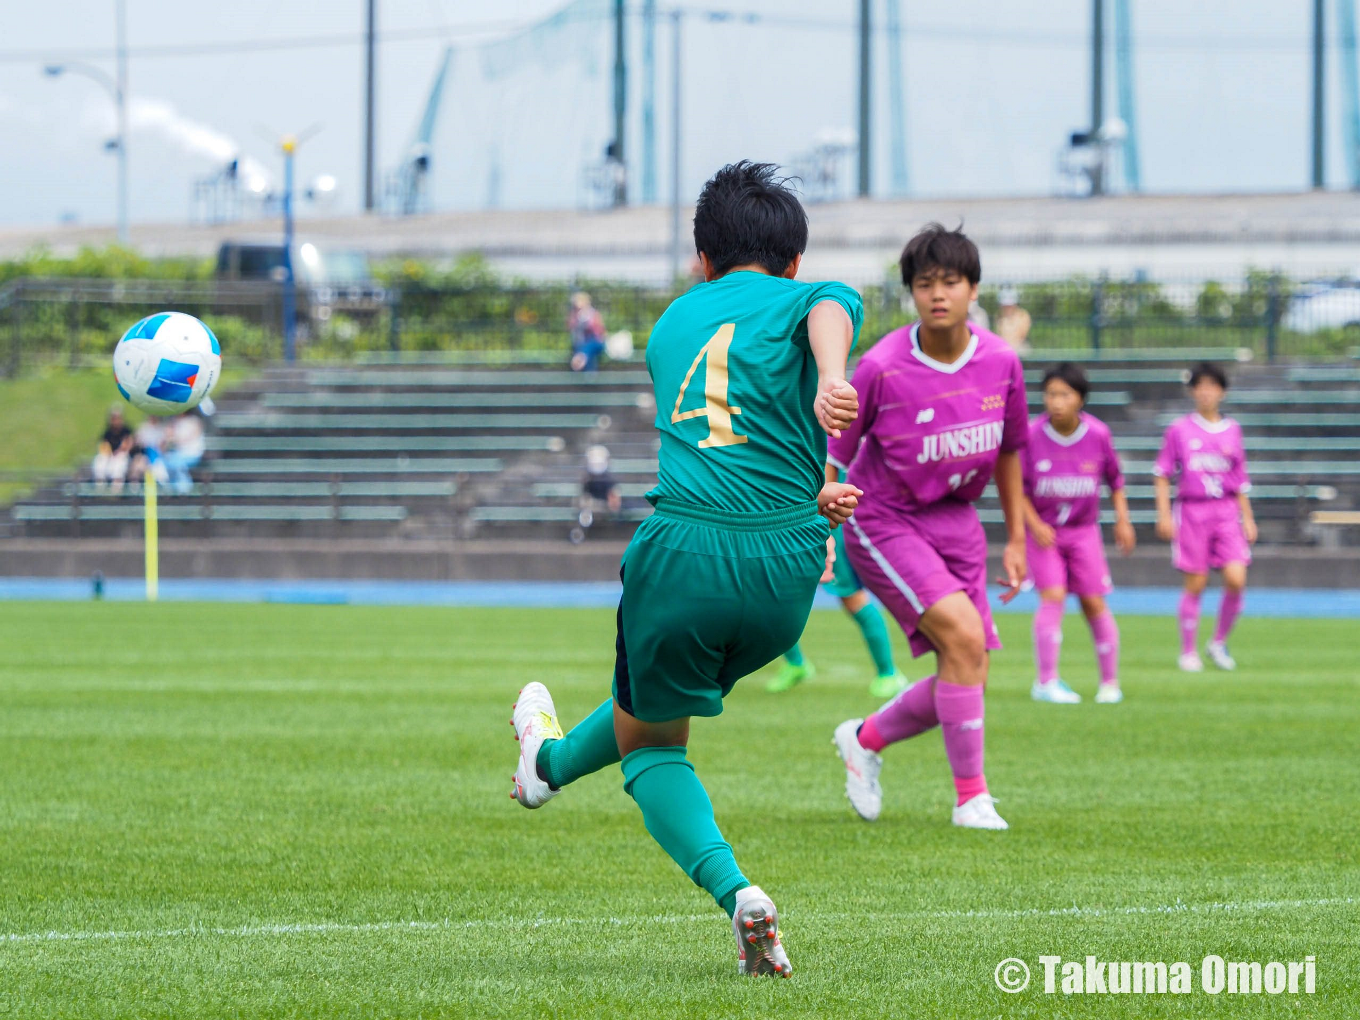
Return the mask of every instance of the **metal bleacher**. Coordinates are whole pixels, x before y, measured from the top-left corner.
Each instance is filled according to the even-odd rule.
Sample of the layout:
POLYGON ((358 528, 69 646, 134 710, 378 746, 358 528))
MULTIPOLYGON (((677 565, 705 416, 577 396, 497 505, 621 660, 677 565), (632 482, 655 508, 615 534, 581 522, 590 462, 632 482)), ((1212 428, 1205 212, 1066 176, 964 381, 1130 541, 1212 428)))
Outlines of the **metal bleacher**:
MULTIPOLYGON (((642 496, 655 482, 656 450, 650 382, 639 364, 614 365, 592 375, 566 372, 555 355, 382 358, 347 367, 272 368, 224 396, 211 423, 208 456, 197 472, 193 492, 160 499, 161 532, 168 537, 323 537, 344 539, 625 538, 650 510, 642 496), (608 447, 625 506, 616 516, 582 498, 584 451, 595 443, 608 447), (583 508, 593 526, 583 529, 583 508)), ((1360 526, 1317 524, 1312 515, 1321 509, 1342 522, 1360 506, 1360 378, 1353 366, 1274 366, 1232 365, 1228 411, 1244 424, 1262 541, 1294 545, 1360 541, 1360 526)), ((1124 459, 1133 521, 1148 539, 1154 515, 1150 468, 1167 421, 1185 411, 1184 364, 1204 351, 1108 352, 1100 360, 1086 359, 1093 386, 1090 410, 1111 424, 1124 459)), ((49 482, 8 509, 8 533, 36 537, 85 536, 133 537, 140 532, 142 509, 135 486, 116 496, 80 478, 49 482)), ((1031 412, 1042 406, 1036 385, 1048 360, 1040 355, 1027 362, 1031 412)), ((1000 511, 992 491, 979 506, 993 538, 999 538, 1000 511)))

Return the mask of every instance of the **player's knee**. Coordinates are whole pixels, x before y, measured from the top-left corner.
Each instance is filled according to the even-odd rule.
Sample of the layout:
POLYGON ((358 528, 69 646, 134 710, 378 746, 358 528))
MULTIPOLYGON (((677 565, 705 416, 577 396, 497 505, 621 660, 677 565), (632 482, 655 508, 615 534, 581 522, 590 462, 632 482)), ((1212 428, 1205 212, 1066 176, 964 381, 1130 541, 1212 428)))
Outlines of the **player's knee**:
POLYGON ((964 622, 950 630, 946 643, 946 655, 958 667, 967 672, 981 671, 985 666, 987 654, 986 641, 981 619, 964 622))
POLYGON ((1094 619, 1104 614, 1106 607, 1105 600, 1099 596, 1084 596, 1080 601, 1082 610, 1085 616, 1089 619, 1094 619))

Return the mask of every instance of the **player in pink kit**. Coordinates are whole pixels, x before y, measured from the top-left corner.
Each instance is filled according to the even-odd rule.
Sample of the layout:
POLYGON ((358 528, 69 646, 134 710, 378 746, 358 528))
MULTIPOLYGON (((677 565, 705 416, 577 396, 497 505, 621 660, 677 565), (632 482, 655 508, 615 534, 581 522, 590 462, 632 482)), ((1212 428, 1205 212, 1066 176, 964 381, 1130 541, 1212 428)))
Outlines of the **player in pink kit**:
POLYGON ((1236 665, 1225 645, 1242 607, 1248 566, 1258 533, 1249 498, 1250 485, 1241 428, 1235 420, 1221 416, 1219 408, 1227 389, 1227 378, 1219 367, 1206 363, 1193 368, 1188 383, 1197 411, 1170 424, 1154 467, 1159 537, 1173 542, 1173 565, 1185 575, 1185 585, 1179 608, 1181 639, 1180 669, 1198 673, 1204 668, 1197 651, 1200 602, 1210 568, 1222 570, 1224 590, 1214 638, 1206 645, 1207 654, 1219 669, 1232 670, 1236 665), (1170 493, 1173 477, 1177 488, 1174 509, 1170 493))
POLYGON ((1023 458, 1028 536, 1027 563, 1041 601, 1032 626, 1037 675, 1031 694, 1035 700, 1057 703, 1077 703, 1082 698, 1059 678, 1058 663, 1062 640, 1062 620, 1067 594, 1076 593, 1093 635, 1101 681, 1095 699, 1099 703, 1116 703, 1123 700, 1118 678, 1119 630, 1104 598, 1112 589, 1099 521, 1100 486, 1103 481, 1109 487, 1116 513, 1115 540, 1126 555, 1135 545, 1121 469, 1108 426, 1082 410, 1090 386, 1083 370, 1066 362, 1046 371, 1042 383, 1046 413, 1033 420, 1023 458))
POLYGON ((862 357, 854 375, 861 417, 828 446, 827 477, 847 467, 850 482, 864 492, 845 539, 847 556, 862 582, 886 606, 907 634, 914 654, 937 653, 937 673, 908 688, 867 719, 849 719, 836 728, 835 743, 847 769, 846 794, 861 817, 872 821, 881 811, 880 751, 887 745, 940 726, 957 793, 953 824, 972 828, 1005 829, 1008 825, 997 813, 983 773, 984 692, 991 650, 1000 646, 986 597, 986 537, 973 504, 995 474, 1009 536, 1003 559, 1009 602, 1025 576, 1024 500, 1019 452, 1027 440, 1028 419, 1021 361, 1008 343, 966 319, 981 275, 978 248, 962 233, 931 223, 907 244, 900 261, 904 283, 911 291, 921 322, 890 332, 862 357))

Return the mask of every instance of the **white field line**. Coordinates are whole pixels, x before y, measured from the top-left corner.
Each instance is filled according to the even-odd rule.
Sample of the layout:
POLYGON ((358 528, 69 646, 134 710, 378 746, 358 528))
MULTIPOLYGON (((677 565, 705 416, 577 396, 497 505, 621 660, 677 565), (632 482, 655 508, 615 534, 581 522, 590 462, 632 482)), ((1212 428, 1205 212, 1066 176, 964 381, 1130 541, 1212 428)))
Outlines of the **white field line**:
MULTIPOLYGON (((155 930, 57 931, 0 934, 0 944, 130 940, 156 940, 197 937, 262 937, 319 934, 357 934, 407 931, 411 932, 456 931, 495 927, 598 926, 644 924, 682 924, 715 921, 714 911, 703 914, 617 917, 512 918, 356 923, 304 923, 225 927, 187 927, 155 930)), ((818 920, 972 920, 1056 917, 1090 918, 1153 915, 1248 913, 1358 905, 1360 900, 1353 897, 1196 903, 1180 903, 1153 906, 1036 908, 989 910, 959 910, 830 914, 809 913, 818 920)))

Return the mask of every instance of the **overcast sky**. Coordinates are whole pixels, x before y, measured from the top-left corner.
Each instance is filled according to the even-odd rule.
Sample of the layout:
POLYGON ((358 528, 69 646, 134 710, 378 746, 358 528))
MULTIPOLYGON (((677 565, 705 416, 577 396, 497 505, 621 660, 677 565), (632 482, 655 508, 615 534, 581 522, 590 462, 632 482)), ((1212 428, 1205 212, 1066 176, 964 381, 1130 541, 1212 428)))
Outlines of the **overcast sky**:
MULTIPOLYGON (((361 202, 362 0, 127 0, 130 47, 132 215, 135 220, 183 221, 189 214, 192 183, 237 150, 277 177, 281 164, 265 137, 319 123, 322 130, 302 148, 297 168, 303 184, 324 172, 339 178, 338 211, 356 210, 361 202), (173 54, 155 48, 242 40, 284 42, 308 37, 327 44, 246 52, 173 54)), ((596 158, 611 135, 610 35, 604 21, 579 22, 557 33, 539 32, 491 53, 484 44, 565 7, 561 0, 380 0, 379 107, 379 165, 386 170, 399 160, 414 130, 445 44, 458 45, 435 139, 432 192, 436 208, 572 207, 582 198, 582 167, 596 158)), ((1089 0, 964 0, 929 6, 902 0, 907 161, 913 195, 1050 194, 1057 188, 1056 159, 1064 137, 1089 119, 1089 0)), ((1309 0, 1132 0, 1137 113, 1144 189, 1157 192, 1293 190, 1309 183, 1310 11, 1309 0)), ((681 0, 697 7, 761 13, 781 21, 760 26, 687 18, 684 31, 683 188, 690 195, 716 166, 741 156, 790 163, 822 135, 854 128, 857 48, 855 0, 681 0)), ((113 0, 10 4, 0 44, 0 225, 112 220, 116 161, 100 149, 113 123, 111 102, 93 80, 43 77, 42 64, 75 52, 112 48, 113 0)), ((665 23, 657 30, 657 124, 660 197, 670 190, 670 33, 665 23)), ((1333 187, 1346 184, 1340 54, 1329 50, 1328 178, 1333 187)), ((885 32, 876 42, 875 191, 891 188, 885 32)), ((628 156, 635 188, 640 186, 641 49, 632 33, 628 156)), ((1114 59, 1107 64, 1107 112, 1117 112, 1114 59)), ((111 72, 113 60, 95 52, 84 59, 111 72)))

